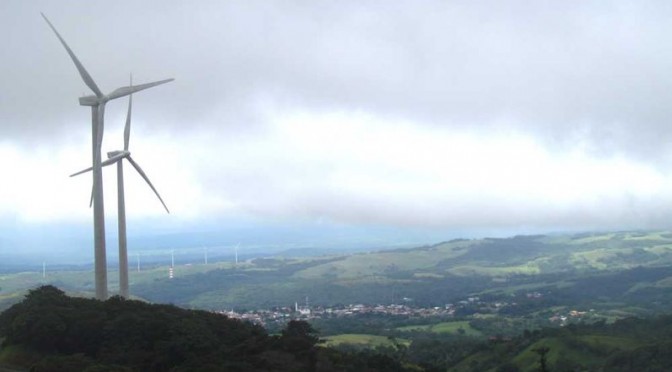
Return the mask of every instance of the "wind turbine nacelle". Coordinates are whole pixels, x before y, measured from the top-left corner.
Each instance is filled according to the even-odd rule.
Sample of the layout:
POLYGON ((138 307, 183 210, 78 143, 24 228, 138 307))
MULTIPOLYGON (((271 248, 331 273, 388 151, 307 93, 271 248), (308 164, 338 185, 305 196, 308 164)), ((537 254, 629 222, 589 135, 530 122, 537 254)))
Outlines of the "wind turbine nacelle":
POLYGON ((123 155, 126 155, 131 154, 128 151, 118 150, 114 151, 111 151, 107 153, 108 159, 115 157, 119 157, 123 155))
POLYGON ((97 96, 93 95, 89 95, 91 96, 80 97, 79 100, 80 105, 85 106, 95 106, 99 105, 100 101, 97 96))

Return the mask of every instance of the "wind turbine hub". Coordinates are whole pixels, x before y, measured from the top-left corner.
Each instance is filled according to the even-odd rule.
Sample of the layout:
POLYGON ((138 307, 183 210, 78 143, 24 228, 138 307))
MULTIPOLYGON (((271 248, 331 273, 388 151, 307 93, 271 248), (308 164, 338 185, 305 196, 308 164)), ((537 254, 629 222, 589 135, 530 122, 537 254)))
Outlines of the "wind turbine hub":
POLYGON ((101 102, 97 96, 93 95, 89 95, 89 96, 80 97, 79 99, 80 105, 85 106, 96 106, 104 102, 101 102))

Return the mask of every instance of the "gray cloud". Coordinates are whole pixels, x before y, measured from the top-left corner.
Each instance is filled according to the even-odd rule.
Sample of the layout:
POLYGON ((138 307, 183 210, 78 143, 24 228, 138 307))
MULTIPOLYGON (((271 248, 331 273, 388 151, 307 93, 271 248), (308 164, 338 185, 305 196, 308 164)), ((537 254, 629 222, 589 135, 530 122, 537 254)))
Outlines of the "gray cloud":
MULTIPOLYGON (((0 31, 10 36, 0 76, 0 86, 12 87, 0 95, 0 139, 34 147, 45 141, 71 141, 75 133, 88 133, 89 110, 77 106, 77 95, 88 93, 64 51, 38 14, 44 10, 105 91, 126 83, 130 71, 138 82, 175 77, 174 83, 137 96, 137 107, 149 134, 170 134, 179 146, 182 137, 204 132, 223 146, 265 135, 273 126, 268 112, 361 112, 392 120, 406 120, 421 128, 451 128, 489 135, 493 132, 521 132, 543 142, 551 153, 563 153, 578 146, 598 157, 622 156, 643 163, 657 163, 661 169, 672 164, 669 150, 672 80, 671 6, 664 2, 580 2, 476 1, 464 3, 439 1, 361 2, 184 1, 114 2, 24 2, 11 0, 0 3, 0 31)), ((278 158, 280 149, 237 173, 216 163, 204 167, 203 184, 221 190, 221 196, 259 214, 329 215, 344 221, 372 220, 404 224, 461 223, 505 224, 507 216, 518 213, 531 217, 543 212, 538 205, 496 213, 492 211, 460 217, 427 211, 433 203, 387 200, 346 194, 329 180, 334 164, 278 158), (257 195, 278 192, 266 200, 257 195), (286 180, 301 179, 299 187, 286 180)), ((561 225, 569 220, 605 223, 591 212, 554 211, 543 223, 561 225)), ((661 217, 651 202, 635 201, 615 214, 646 208, 657 222, 661 217)), ((125 102, 110 103, 108 125, 120 126, 125 102)))
MULTIPOLYGON (((508 124, 563 139, 587 127, 596 138, 627 149, 649 150, 649 142, 668 135, 671 52, 669 46, 671 8, 663 3, 647 2, 637 5, 630 2, 595 3, 577 2, 471 2, 465 5, 446 2, 319 2, 308 4, 297 2, 142 2, 90 3, 84 7, 74 3, 3 3, 3 29, 12 35, 8 48, 13 58, 4 62, 3 86, 17 87, 3 101, 2 118, 20 128, 34 128, 47 119, 73 117, 75 98, 68 95, 85 91, 68 59, 36 12, 43 7, 102 86, 109 90, 125 82, 131 70, 141 82, 175 75, 177 83, 147 95, 145 104, 157 111, 165 111, 174 124, 187 121, 194 125, 214 125, 209 115, 216 113, 231 126, 254 120, 257 107, 248 103, 263 96, 282 104, 326 109, 357 108, 442 125, 481 126, 508 124), (26 103, 39 103, 45 110, 32 110, 26 103)), ((22 132, 10 126, 3 131, 22 132)))

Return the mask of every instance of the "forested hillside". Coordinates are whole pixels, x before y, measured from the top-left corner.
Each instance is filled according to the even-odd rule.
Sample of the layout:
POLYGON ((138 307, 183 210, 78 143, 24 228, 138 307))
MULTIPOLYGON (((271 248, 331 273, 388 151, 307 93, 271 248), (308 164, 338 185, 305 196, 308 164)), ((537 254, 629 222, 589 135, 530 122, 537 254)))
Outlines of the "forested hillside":
POLYGON ((156 305, 116 298, 105 301, 69 297, 56 287, 46 286, 30 291, 25 299, 0 315, 0 336, 3 340, 0 356, 0 367, 36 371, 321 371, 643 371, 667 371, 672 369, 672 315, 662 316, 646 319, 628 318, 613 323, 573 324, 560 328, 545 328, 526 332, 514 337, 497 336, 486 339, 470 337, 470 331, 460 336, 433 334, 428 327, 402 327, 397 331, 416 333, 410 342, 391 336, 378 338, 379 346, 373 349, 332 342, 320 346, 319 333, 304 321, 290 321, 278 335, 270 335, 261 327, 208 312, 181 309, 170 305, 156 305))
POLYGON ((672 235, 667 232, 622 232, 563 235, 518 236, 504 239, 457 240, 415 248, 318 257, 260 257, 243 262, 176 266, 174 279, 166 278, 165 266, 131 274, 131 293, 145 300, 179 307, 113 298, 104 302, 68 296, 50 284, 33 290, 21 301, 26 288, 49 283, 73 294, 87 296, 90 286, 91 272, 50 273, 46 278, 29 273, 3 275, 0 298, 16 303, 0 316, 0 331, 4 344, 0 358, 5 363, 44 370, 78 370, 96 366, 121 370, 186 370, 228 367, 238 370, 272 370, 316 368, 320 370, 389 370, 415 368, 443 371, 447 368, 466 371, 503 370, 538 370, 541 355, 552 369, 613 370, 627 366, 667 366, 667 359, 658 356, 668 343, 669 318, 655 318, 670 313, 672 303, 672 235), (211 312, 229 310, 232 318, 252 314, 260 327, 211 312), (313 327, 331 348, 319 347, 313 327), (293 318, 310 322, 288 322, 293 318), (295 350, 295 342, 305 346, 295 350))
POLYGON ((45 286, 31 291, 23 301, 11 307, 0 315, 0 336, 3 340, 0 362, 20 369, 35 371, 274 371, 376 371, 405 370, 399 362, 387 356, 374 356, 364 353, 344 353, 325 348, 319 348, 317 334, 307 322, 291 321, 279 335, 270 335, 261 327, 229 318, 223 315, 202 311, 187 310, 169 305, 154 305, 115 297, 103 302, 91 299, 67 297, 61 290, 51 286, 45 286))

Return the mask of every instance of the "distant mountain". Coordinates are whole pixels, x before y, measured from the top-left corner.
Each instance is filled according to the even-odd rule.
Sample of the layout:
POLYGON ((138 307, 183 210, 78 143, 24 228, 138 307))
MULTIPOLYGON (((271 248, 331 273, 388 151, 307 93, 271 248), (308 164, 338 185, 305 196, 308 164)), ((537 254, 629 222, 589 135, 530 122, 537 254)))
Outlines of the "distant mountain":
MULTIPOLYGON (((294 223, 287 223, 280 221, 262 221, 249 219, 238 220, 195 221, 191 223, 172 226, 153 221, 129 221, 128 244, 130 255, 141 253, 146 261, 165 262, 172 251, 188 260, 202 256, 203 250, 207 248, 213 257, 233 257, 235 245, 241 244, 241 254, 257 257, 292 250, 303 250, 311 256, 312 252, 347 253, 358 251, 410 247, 454 236, 456 232, 431 229, 341 225, 335 223, 306 221, 294 223)), ((91 264, 93 260, 93 240, 91 227, 87 222, 66 224, 27 224, 4 229, 0 235, 0 273, 4 269, 3 262, 9 262, 23 266, 40 265, 44 262, 51 264, 91 264)), ((116 233, 107 233, 107 247, 117 247, 116 233)), ((115 249, 108 249, 108 261, 115 262, 117 254, 115 249)), ((116 222, 107 225, 108 232, 116 232, 116 222)))
POLYGON ((501 296, 534 289, 554 292, 554 298, 585 302, 591 293, 607 299, 663 298, 659 304, 668 303, 666 294, 672 283, 672 234, 659 232, 627 232, 542 236, 519 236, 503 239, 456 240, 429 246, 344 255, 317 257, 280 257, 250 260, 244 265, 203 272, 196 275, 139 283, 133 289, 139 296, 155 301, 164 301, 191 307, 216 309, 227 308, 266 308, 291 304, 308 296, 314 304, 328 305, 338 303, 395 303, 406 297, 426 306, 440 306, 474 294, 501 296), (598 287, 587 283, 601 283, 598 287))
POLYGON ((296 273, 297 277, 309 279, 327 276, 340 279, 350 279, 369 276, 406 273, 418 276, 473 275, 505 278, 517 274, 544 274, 571 271, 619 270, 640 267, 652 267, 672 264, 672 233, 660 232, 628 232, 546 236, 541 235, 494 239, 458 240, 423 247, 350 255, 342 260, 314 266, 296 273))

